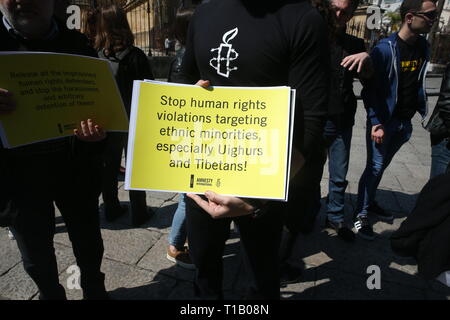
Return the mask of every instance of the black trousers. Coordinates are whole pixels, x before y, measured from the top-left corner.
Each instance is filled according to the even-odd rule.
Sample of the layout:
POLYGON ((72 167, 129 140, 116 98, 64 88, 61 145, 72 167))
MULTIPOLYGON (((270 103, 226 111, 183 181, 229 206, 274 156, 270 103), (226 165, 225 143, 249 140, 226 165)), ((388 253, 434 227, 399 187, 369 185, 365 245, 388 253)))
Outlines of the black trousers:
POLYGON ((65 222, 72 245, 77 264, 81 272, 80 284, 85 298, 93 299, 105 296, 104 275, 100 270, 104 248, 99 225, 98 206, 98 199, 100 188, 99 174, 97 164, 101 163, 91 158, 70 158, 66 152, 36 156, 24 156, 10 157, 8 160, 13 180, 9 182, 13 197, 12 201, 17 211, 17 215, 13 222, 11 228, 22 256, 24 269, 35 282, 40 292, 40 299, 66 299, 64 288, 59 284, 57 264, 53 241, 55 230, 55 215, 54 202, 59 209, 65 222))
POLYGON ((289 194, 287 209, 285 216, 285 224, 288 230, 293 234, 304 233, 308 233, 313 230, 316 217, 320 210, 321 191, 320 184, 322 178, 324 166, 327 159, 327 144, 322 138, 311 152, 309 156, 306 160, 304 166, 296 176, 295 178, 291 180, 289 194))
POLYGON ((270 208, 268 212, 261 217, 255 218, 248 216, 236 218, 213 219, 203 210, 194 203, 190 198, 186 198, 186 206, 187 226, 190 254, 197 269, 194 286, 197 295, 203 299, 223 299, 222 289, 223 281, 223 262, 222 258, 225 245, 230 233, 230 224, 233 219, 239 229, 246 271, 251 283, 247 297, 249 299, 280 299, 279 270, 279 251, 282 229, 282 216, 285 203, 273 202, 269 204, 270 208))
MULTIPOLYGON (((120 210, 120 204, 118 196, 118 174, 121 163, 123 150, 127 148, 127 133, 122 133, 114 132, 108 134, 107 140, 105 146, 103 158, 102 177, 102 195, 105 206, 105 211, 114 210, 120 210)), ((143 215, 147 212, 146 195, 145 191, 137 191, 133 190, 129 192, 131 211, 132 214, 143 215)))

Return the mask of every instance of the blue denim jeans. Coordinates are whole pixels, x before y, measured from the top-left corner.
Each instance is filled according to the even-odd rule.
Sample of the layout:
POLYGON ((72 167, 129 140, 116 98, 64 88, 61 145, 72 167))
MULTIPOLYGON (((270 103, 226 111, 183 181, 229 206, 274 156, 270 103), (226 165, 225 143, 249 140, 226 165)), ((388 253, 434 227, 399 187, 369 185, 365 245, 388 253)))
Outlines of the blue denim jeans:
POLYGON ((378 144, 371 140, 371 130, 372 126, 368 120, 367 124, 366 135, 367 159, 366 167, 359 181, 357 207, 356 212, 358 216, 362 216, 367 215, 369 206, 373 203, 377 189, 382 177, 384 171, 388 166, 396 153, 398 152, 402 145, 410 139, 412 132, 412 125, 410 120, 400 120, 393 118, 383 126, 385 134, 383 143, 378 144))
POLYGON ((353 128, 349 127, 344 129, 336 138, 330 146, 328 150, 329 165, 329 189, 327 203, 327 212, 328 220, 336 223, 344 221, 345 191, 349 182, 345 179, 348 171, 351 143, 353 128))
POLYGON ((173 218, 171 229, 168 239, 170 245, 172 245, 180 250, 184 248, 187 236, 186 223, 186 202, 184 193, 180 195, 178 206, 173 218))
POLYGON ((431 155, 432 159, 431 168, 430 179, 438 175, 446 173, 448 167, 450 162, 450 150, 448 147, 450 142, 450 138, 446 138, 438 144, 432 146, 432 153, 431 155))

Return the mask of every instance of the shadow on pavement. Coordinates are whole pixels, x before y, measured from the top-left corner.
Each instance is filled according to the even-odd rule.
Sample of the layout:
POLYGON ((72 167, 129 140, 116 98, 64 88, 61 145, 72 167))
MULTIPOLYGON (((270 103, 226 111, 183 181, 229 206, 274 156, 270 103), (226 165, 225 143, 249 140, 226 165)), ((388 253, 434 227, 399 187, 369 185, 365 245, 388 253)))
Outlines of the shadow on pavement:
MULTIPOLYGON (((414 208, 417 196, 389 190, 378 190, 377 197, 380 205, 394 215, 395 220, 390 224, 381 221, 374 216, 369 216, 377 236, 374 241, 368 241, 358 237, 351 244, 338 238, 334 230, 325 228, 326 210, 326 197, 321 200, 321 210, 315 221, 314 230, 308 234, 301 234, 296 242, 293 255, 290 260, 303 269, 302 279, 298 283, 286 285, 282 292, 284 299, 383 299, 450 299, 450 289, 436 281, 426 281, 417 274, 417 265, 414 259, 397 256, 391 249, 389 238, 407 216, 409 212, 403 208, 414 208), (380 270, 380 289, 369 289, 372 278, 374 266, 380 270)), ((351 224, 356 204, 356 194, 346 194, 346 207, 345 218, 347 223, 351 224)))

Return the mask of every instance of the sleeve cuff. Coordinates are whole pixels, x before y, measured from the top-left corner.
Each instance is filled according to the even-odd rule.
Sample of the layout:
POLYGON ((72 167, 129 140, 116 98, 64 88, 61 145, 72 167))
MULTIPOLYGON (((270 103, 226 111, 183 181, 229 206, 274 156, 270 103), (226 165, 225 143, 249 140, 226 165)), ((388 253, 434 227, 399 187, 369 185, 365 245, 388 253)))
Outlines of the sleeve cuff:
POLYGON ((369 118, 369 119, 373 127, 374 126, 380 124, 381 124, 381 123, 376 116, 372 116, 370 117, 369 118))

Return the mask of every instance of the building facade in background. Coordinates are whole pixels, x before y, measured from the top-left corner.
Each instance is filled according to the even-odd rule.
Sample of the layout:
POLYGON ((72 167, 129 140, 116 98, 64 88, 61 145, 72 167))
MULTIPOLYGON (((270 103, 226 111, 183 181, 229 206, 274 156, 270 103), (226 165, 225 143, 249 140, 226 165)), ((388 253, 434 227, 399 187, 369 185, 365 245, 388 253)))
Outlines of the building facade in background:
POLYGON ((86 29, 86 15, 88 11, 98 6, 110 3, 115 3, 121 5, 127 14, 129 23, 135 37, 135 44, 145 52, 154 55, 164 55, 164 40, 167 36, 171 40, 172 26, 174 21, 177 8, 181 5, 189 5, 196 0, 69 0, 70 4, 78 5, 81 9, 82 15, 81 33, 86 29))

